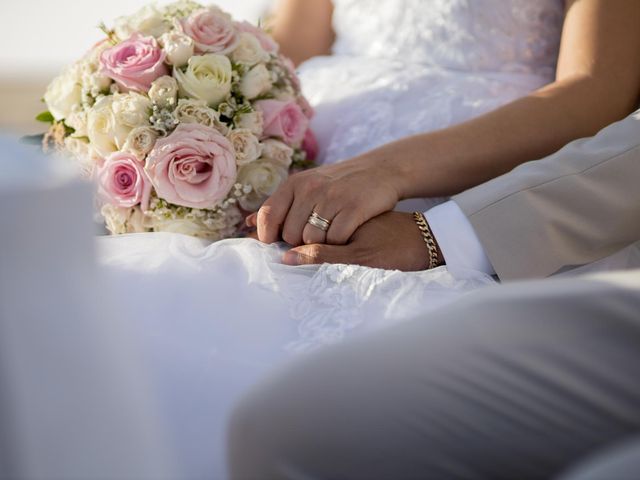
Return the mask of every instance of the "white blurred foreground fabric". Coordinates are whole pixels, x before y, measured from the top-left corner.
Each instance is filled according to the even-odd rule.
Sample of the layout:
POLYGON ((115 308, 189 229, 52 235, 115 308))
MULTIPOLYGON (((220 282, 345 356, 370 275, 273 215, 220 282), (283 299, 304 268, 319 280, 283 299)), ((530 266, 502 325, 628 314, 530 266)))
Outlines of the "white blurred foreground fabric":
POLYGON ((147 383, 148 376, 132 344, 131 319, 113 303, 95 263, 90 186, 77 181, 64 163, 45 158, 8 139, 0 139, 0 327, 0 477, 14 479, 175 478, 170 454, 147 383))

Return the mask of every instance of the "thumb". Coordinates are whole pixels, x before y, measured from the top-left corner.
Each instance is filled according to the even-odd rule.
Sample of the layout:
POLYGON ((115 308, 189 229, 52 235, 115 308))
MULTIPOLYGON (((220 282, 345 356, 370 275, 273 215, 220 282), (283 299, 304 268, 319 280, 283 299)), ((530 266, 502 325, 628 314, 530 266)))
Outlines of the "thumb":
POLYGON ((349 259, 348 252, 348 246, 343 246, 319 244, 312 244, 310 245, 304 245, 291 249, 284 254, 283 259, 284 264, 293 266, 318 264, 327 263, 348 263, 349 259))

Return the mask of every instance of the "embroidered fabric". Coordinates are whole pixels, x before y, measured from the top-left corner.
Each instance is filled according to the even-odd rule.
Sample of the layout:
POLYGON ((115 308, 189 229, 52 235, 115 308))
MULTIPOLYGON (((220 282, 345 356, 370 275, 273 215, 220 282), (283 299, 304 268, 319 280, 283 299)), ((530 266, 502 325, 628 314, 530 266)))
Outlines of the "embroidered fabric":
POLYGON ((305 92, 318 111, 313 126, 319 137, 322 161, 331 163, 355 156, 372 148, 409 135, 443 128, 495 109, 553 80, 564 13, 563 0, 382 0, 335 0, 334 27, 337 37, 332 56, 311 59, 299 68, 305 92))

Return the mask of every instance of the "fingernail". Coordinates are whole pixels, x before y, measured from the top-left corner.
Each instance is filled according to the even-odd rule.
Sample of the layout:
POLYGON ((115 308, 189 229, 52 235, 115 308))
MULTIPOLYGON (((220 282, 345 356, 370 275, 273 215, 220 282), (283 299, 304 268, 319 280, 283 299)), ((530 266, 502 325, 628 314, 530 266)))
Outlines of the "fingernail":
POLYGON ((256 226, 256 220, 257 214, 254 213, 245 218, 245 222, 248 227, 256 226))
POLYGON ((283 254, 282 260, 283 264, 291 266, 298 266, 299 262, 298 261, 298 254, 292 251, 288 251, 283 254))

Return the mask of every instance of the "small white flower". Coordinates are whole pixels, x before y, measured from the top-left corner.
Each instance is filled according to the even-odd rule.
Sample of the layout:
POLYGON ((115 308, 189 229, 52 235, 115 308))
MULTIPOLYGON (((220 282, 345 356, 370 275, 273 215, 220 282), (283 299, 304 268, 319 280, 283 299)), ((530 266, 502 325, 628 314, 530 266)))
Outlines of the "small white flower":
POLYGON ((247 194, 239 200, 241 207, 248 211, 256 211, 267 198, 275 192, 279 185, 285 181, 288 176, 288 170, 265 158, 261 158, 240 168, 238 175, 238 182, 252 186, 251 192, 247 194))
POLYGON ((262 47, 258 39, 250 33, 243 32, 239 36, 239 42, 235 49, 231 54, 232 60, 237 63, 249 66, 252 66, 262 62, 267 62, 269 59, 269 55, 262 47))
POLYGON ((272 87, 272 82, 271 75, 264 64, 258 64, 250 70, 241 78, 239 86, 240 91, 243 96, 250 100, 268 92, 272 87))
POLYGON ((94 106, 89 109, 87 116, 87 134, 92 145, 99 154, 105 157, 123 147, 131 131, 138 127, 149 125, 149 113, 151 109, 151 102, 147 97, 137 93, 130 93, 100 97, 94 106))
POLYGON ((145 126, 133 128, 129 134, 123 146, 123 150, 134 154, 139 160, 143 161, 148 153, 153 149, 157 138, 157 134, 151 127, 145 126))
POLYGON ((160 37, 159 41, 167 55, 166 60, 169 64, 179 68, 187 65, 188 61, 194 54, 194 43, 192 39, 178 29, 171 30, 173 31, 165 33, 160 37))
POLYGON ((101 213, 104 218, 107 229, 113 234, 140 233, 147 231, 147 228, 144 226, 146 221, 145 215, 139 207, 126 208, 118 207, 109 204, 105 204, 101 209, 101 213))
POLYGON ((132 15, 118 18, 115 22, 115 32, 119 39, 124 40, 128 38, 134 33, 139 33, 146 36, 151 36, 158 38, 169 29, 169 25, 164 20, 162 12, 154 5, 146 5, 132 15))
POLYGON ((228 133, 227 137, 232 144, 234 148, 236 156, 236 162, 238 166, 242 166, 252 162, 260 157, 262 150, 262 148, 257 137, 248 129, 234 129, 228 133))
POLYGON ((263 126, 264 124, 262 112, 258 111, 242 114, 237 115, 234 119, 236 127, 240 129, 247 129, 251 131, 256 137, 261 137, 263 130, 263 126))
POLYGON ((164 108, 169 107, 175 107, 177 102, 178 88, 177 80, 170 76, 162 76, 152 82, 148 95, 151 101, 164 108))
POLYGON ((280 141, 275 139, 266 139, 261 143, 262 149, 262 156, 267 159, 284 168, 288 169, 291 165, 293 157, 294 151, 291 147, 280 141))
POLYGON ((177 107, 174 112, 176 119, 181 123, 196 123, 215 128, 225 136, 228 131, 228 127, 221 121, 218 112, 208 107, 205 101, 199 100, 180 99, 177 107))
POLYGON ((74 106, 80 106, 82 99, 82 68, 77 64, 66 69, 62 74, 55 78, 48 86, 44 95, 44 99, 49 110, 56 120, 61 120, 67 117, 71 112, 74 106))

